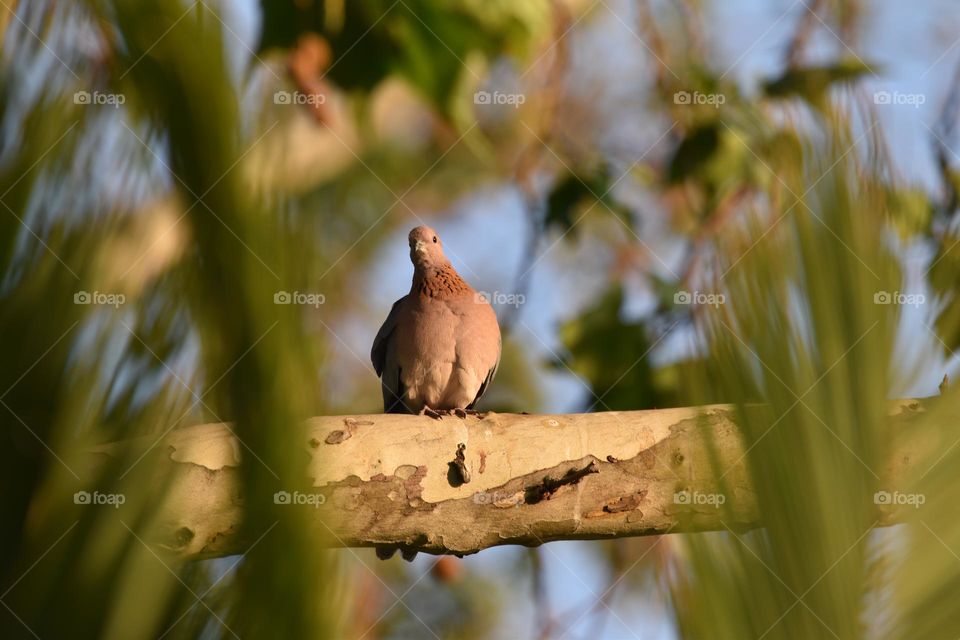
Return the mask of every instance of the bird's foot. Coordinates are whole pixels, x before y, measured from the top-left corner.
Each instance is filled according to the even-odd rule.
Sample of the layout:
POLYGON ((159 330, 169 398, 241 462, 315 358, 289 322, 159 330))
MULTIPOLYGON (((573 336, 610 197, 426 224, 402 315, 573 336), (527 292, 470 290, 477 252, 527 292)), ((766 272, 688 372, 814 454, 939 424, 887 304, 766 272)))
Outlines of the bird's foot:
POLYGON ((398 549, 401 551, 401 556, 408 562, 412 562, 416 557, 418 552, 415 550, 403 547, 387 546, 377 546, 375 550, 377 557, 381 560, 388 560, 394 556, 398 549))
POLYGON ((487 412, 481 412, 474 409, 458 409, 460 408, 454 410, 455 415, 460 418, 464 419, 468 416, 474 416, 482 420, 487 416, 487 412))
POLYGON ((473 409, 456 408, 452 409, 435 409, 425 406, 420 412, 421 415, 425 415, 438 420, 445 416, 455 416, 464 420, 467 416, 475 416, 481 419, 485 418, 487 414, 473 409))
MULTIPOLYGON (((425 405, 420 411, 420 415, 424 415, 437 420, 441 420, 444 412, 443 410, 438 411, 431 408, 425 405)), ((446 411, 446 414, 449 415, 449 411, 446 411)))

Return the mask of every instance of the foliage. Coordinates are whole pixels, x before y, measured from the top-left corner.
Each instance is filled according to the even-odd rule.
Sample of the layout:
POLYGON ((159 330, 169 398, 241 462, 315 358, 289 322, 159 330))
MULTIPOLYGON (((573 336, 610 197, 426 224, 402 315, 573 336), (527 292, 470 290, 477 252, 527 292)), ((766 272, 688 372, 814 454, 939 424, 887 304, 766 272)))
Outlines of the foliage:
MULTIPOLYGON (((919 373, 900 351, 915 355, 924 339, 949 355, 960 343, 960 264, 955 201, 899 179, 862 82, 883 70, 840 49, 826 61, 807 62, 803 19, 783 63, 765 79, 740 83, 718 65, 700 26, 711 3, 632 3, 644 44, 639 75, 611 80, 597 51, 621 5, 464 0, 263 1, 250 56, 218 4, 169 0, 8 1, 0 10, 0 352, 0 474, 0 627, 3 637, 408 637, 430 629, 445 637, 497 637, 527 599, 510 584, 531 585, 530 625, 544 638, 661 595, 683 637, 957 637, 960 624, 951 596, 960 582, 957 465, 955 388, 911 411, 906 432, 892 429, 887 402, 919 373), (368 550, 323 551, 311 513, 274 504, 273 494, 301 483, 305 461, 289 443, 308 415, 376 411, 377 383, 350 333, 380 319, 398 293, 374 288, 386 250, 421 215, 450 221, 464 196, 482 194, 501 186, 521 202, 529 231, 513 297, 539 285, 563 311, 555 326, 559 353, 505 329, 503 362, 486 408, 535 412, 554 400, 544 381, 555 375, 588 387, 583 410, 622 410, 726 402, 737 412, 765 529, 589 543, 587 556, 612 586, 584 609, 555 615, 543 600, 551 546, 509 562, 509 581, 479 570, 486 558, 422 575, 394 561, 376 564, 368 550), (231 422, 243 446, 240 477, 248 515, 242 534, 252 545, 245 556, 181 566, 166 553, 191 533, 157 527, 171 478, 158 478, 159 437, 169 429, 204 421, 231 422), (906 291, 903 247, 929 249, 923 281, 931 298, 919 321, 877 295, 906 291), (905 526, 877 529, 876 492, 924 497, 905 526), (886 477, 892 453, 908 447, 916 474, 891 487, 886 477), (280 292, 324 293, 316 307, 274 303, 280 292), (92 490, 125 499, 119 507, 86 505, 77 496, 92 490), (507 104, 479 104, 474 90, 515 91, 507 104), (274 93, 293 89, 313 105, 280 103, 274 93), (119 442, 109 462, 89 452, 119 442)), ((814 3, 824 24, 847 36, 864 16, 857 2, 814 3)), ((941 149, 943 191, 956 195, 958 170, 941 149)), ((493 269, 505 263, 497 224, 490 225, 493 269)), ((544 310, 518 305, 506 329, 544 310)), ((483 210, 495 224, 504 212, 483 210)))

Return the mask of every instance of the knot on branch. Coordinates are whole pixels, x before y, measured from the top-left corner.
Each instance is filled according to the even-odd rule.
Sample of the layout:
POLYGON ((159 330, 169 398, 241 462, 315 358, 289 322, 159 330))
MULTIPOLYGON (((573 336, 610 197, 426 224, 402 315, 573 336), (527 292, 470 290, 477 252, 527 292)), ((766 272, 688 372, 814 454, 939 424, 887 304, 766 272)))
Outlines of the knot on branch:
POLYGON ((451 486, 455 488, 470 482, 471 477, 465 461, 465 453, 466 445, 463 443, 459 443, 457 449, 454 460, 448 463, 449 468, 448 473, 448 480, 451 486))

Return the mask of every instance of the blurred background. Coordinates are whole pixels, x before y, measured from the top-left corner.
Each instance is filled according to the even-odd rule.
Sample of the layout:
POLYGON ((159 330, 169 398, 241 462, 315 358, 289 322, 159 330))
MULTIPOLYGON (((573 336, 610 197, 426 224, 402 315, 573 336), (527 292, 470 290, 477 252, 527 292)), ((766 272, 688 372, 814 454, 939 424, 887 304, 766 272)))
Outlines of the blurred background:
POLYGON ((0 626, 3 637, 622 638, 957 638, 960 618, 952 599, 960 582, 958 398, 944 376, 955 371, 960 334, 958 191, 960 187, 960 15, 949 0, 898 3, 875 0, 275 0, 0 0, 0 474, 0 626), (304 468, 285 436, 306 416, 380 412, 379 383, 367 356, 375 333, 412 278, 405 235, 419 223, 436 228, 456 269, 495 304, 504 338, 502 363, 483 410, 567 413, 730 403, 737 408, 764 529, 488 549, 472 557, 378 561, 370 549, 327 550, 304 516, 277 510, 271 495, 304 468), (137 437, 151 444, 176 426, 230 421, 242 443, 246 555, 179 564, 152 542, 168 485, 157 472, 164 452, 121 444, 137 437), (876 528, 877 491, 913 497, 896 527, 876 528), (905 424, 887 419, 888 399, 935 396, 905 424), (907 442, 917 447, 901 486, 890 486, 883 471, 907 442), (91 505, 76 496, 95 487, 113 502, 91 505), (110 457, 91 461, 90 448, 117 442, 110 457))

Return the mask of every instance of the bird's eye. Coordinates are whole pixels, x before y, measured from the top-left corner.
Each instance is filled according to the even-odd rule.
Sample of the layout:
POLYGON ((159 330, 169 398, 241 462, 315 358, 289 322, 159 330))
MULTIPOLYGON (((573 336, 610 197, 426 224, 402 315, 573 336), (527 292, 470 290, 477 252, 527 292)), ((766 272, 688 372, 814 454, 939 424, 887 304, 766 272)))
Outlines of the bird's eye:
POLYGON ((433 240, 432 238, 433 243, 437 243, 438 241, 438 240, 437 236, 433 236, 433 240))

